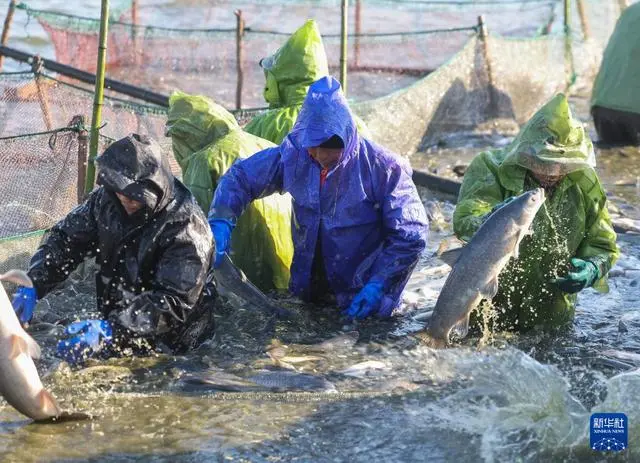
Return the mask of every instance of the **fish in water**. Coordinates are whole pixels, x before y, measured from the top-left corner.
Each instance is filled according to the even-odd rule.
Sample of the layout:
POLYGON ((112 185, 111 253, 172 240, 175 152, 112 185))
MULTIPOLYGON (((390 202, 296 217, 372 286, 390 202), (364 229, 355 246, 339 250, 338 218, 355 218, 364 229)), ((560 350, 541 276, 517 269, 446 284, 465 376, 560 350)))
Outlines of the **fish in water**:
POLYGON ((382 374, 382 372, 390 370, 390 368, 386 363, 379 361, 373 360, 369 360, 355 364, 345 369, 338 371, 342 375, 361 378, 367 376, 371 376, 379 374, 382 374))
MULTIPOLYGON (((33 360, 40 357, 40 349, 38 345, 23 329, 13 309, 4 287, 0 284, 0 392, 10 405, 23 414, 35 420, 47 420, 61 415, 62 413, 54 397, 44 389, 33 360)), ((33 287, 32 283, 27 275, 22 271, 12 270, 0 276, 0 280, 9 281, 27 287, 33 287)))
MULTIPOLYGON (((539 188, 525 192, 490 215, 466 246, 457 251, 458 256, 439 296, 432 315, 425 330, 417 334, 422 341, 433 347, 445 347, 449 342, 449 335, 453 329, 463 337, 467 335, 470 314, 483 299, 490 300, 495 296, 498 290, 498 277, 511 258, 517 259, 521 240, 528 234, 532 223, 545 198, 543 189, 539 188)), ((452 252, 448 250, 449 257, 453 260, 452 252)))
POLYGON ((290 318, 291 312, 281 307, 276 304, 251 282, 241 270, 233 264, 229 256, 225 254, 219 267, 215 272, 215 277, 222 289, 234 294, 260 309, 272 314, 274 314, 281 318, 290 318))
POLYGON ((237 376, 220 370, 211 369, 199 374, 192 374, 182 379, 189 385, 200 385, 223 391, 242 392, 266 391, 273 392, 292 392, 296 391, 311 392, 337 392, 335 386, 325 378, 320 376, 277 369, 264 369, 255 371, 246 377, 237 376))

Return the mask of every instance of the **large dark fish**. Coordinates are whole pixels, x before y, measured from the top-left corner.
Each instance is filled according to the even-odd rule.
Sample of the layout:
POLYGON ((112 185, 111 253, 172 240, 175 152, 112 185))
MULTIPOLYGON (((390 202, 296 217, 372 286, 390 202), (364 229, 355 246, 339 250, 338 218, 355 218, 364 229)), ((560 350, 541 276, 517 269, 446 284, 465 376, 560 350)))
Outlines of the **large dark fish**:
POLYGON ((545 201, 544 189, 539 188, 524 193, 494 212, 481 226, 468 244, 462 248, 440 293, 432 316, 425 330, 417 335, 422 341, 433 347, 442 347, 448 344, 450 332, 454 329, 464 337, 468 331, 469 317, 472 310, 476 308, 483 299, 490 300, 495 296, 498 290, 498 277, 511 258, 517 258, 521 241, 529 232, 530 227, 538 211, 545 201))
POLYGON ((234 294, 260 309, 276 315, 281 318, 287 318, 291 317, 291 312, 279 306, 252 283, 246 276, 231 260, 229 256, 225 254, 219 267, 214 272, 217 281, 223 291, 225 290, 234 294))

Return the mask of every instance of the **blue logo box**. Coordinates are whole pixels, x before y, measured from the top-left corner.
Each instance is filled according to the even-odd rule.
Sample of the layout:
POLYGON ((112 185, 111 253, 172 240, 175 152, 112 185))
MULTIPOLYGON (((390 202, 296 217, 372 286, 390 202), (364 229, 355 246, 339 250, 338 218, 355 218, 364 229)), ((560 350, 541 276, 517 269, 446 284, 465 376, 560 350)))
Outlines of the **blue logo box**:
POLYGON ((590 419, 590 445, 591 449, 597 451, 611 452, 624 451, 628 446, 628 430, 629 426, 627 416, 623 413, 593 413, 590 419))

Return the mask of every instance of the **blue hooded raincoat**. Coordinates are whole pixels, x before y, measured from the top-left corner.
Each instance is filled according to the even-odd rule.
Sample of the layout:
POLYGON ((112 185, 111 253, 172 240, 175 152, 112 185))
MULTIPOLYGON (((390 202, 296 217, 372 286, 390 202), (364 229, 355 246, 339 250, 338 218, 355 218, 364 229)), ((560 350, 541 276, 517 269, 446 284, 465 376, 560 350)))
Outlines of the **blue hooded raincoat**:
POLYGON ((294 244, 294 254, 291 270, 290 291, 305 300, 311 297, 312 266, 317 243, 321 240, 322 256, 327 280, 340 308, 345 308, 366 283, 373 281, 383 283, 384 296, 378 313, 389 315, 398 304, 401 293, 426 244, 428 229, 426 214, 411 177, 412 171, 407 161, 358 135, 353 118, 339 84, 333 77, 323 77, 311 86, 294 127, 279 147, 266 149, 246 159, 238 160, 221 179, 215 192, 210 217, 236 219, 251 201, 278 192, 289 192, 293 199, 292 233, 294 244), (319 145, 336 134, 342 139, 345 147, 341 158, 327 174, 325 181, 321 186, 321 167, 308 153, 307 149, 319 145))

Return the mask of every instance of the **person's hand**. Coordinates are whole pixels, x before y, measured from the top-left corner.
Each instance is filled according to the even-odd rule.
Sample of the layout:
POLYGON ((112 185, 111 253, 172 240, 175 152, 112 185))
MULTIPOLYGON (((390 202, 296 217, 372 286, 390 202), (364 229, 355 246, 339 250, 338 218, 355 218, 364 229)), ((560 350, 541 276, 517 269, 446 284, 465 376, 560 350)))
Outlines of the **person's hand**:
POLYGON ((210 218, 208 221, 210 225, 215 241, 215 248, 216 252, 215 255, 214 268, 218 268, 224 255, 229 252, 230 246, 231 234, 235 225, 231 220, 225 219, 210 218))
POLYGON ((572 258, 571 263, 573 270, 568 273, 565 277, 551 280, 551 282, 556 284, 560 289, 566 293, 576 293, 584 289, 584 288, 592 286, 601 276, 597 265, 590 261, 577 258, 572 258))
POLYGON ((24 326, 28 325, 31 322, 37 301, 36 290, 32 287, 19 286, 12 302, 14 310, 19 319, 20 323, 24 326))
POLYGON ((352 319, 362 319, 372 314, 373 312, 378 311, 383 297, 383 287, 382 283, 376 282, 369 282, 363 287, 353 300, 350 306, 342 312, 342 314, 352 319))
POLYGON ((76 335, 68 339, 59 341, 57 345, 57 356, 71 364, 75 364, 80 363, 105 347, 112 343, 112 328, 109 322, 105 320, 92 319, 94 320, 85 320, 72 323, 65 330, 66 335, 76 335))

